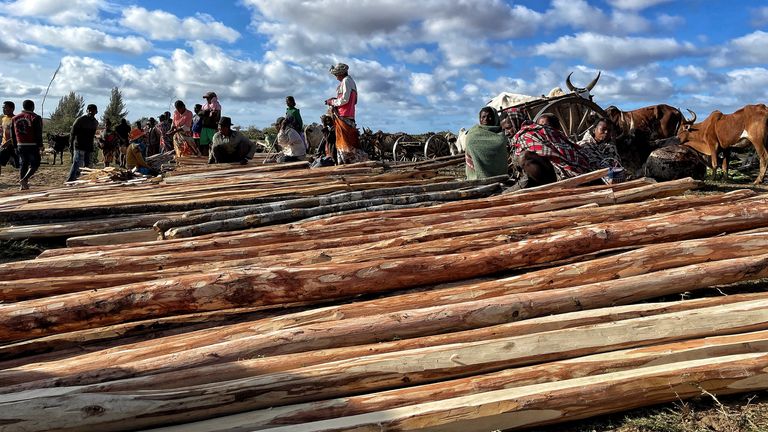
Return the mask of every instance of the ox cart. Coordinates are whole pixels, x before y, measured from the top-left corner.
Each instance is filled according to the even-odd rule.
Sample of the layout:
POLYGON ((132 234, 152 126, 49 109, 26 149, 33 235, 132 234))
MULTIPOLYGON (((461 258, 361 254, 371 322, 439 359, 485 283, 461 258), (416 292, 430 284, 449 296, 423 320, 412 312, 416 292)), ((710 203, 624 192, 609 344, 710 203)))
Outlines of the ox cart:
POLYGON ((600 119, 607 119, 607 113, 593 101, 590 93, 600 78, 600 72, 596 77, 585 87, 581 88, 574 86, 571 81, 571 73, 566 79, 566 84, 571 93, 564 93, 559 87, 551 90, 548 96, 535 97, 503 93, 488 102, 487 106, 492 106, 500 112, 509 111, 514 111, 525 119, 535 122, 546 113, 557 117, 566 135, 575 142, 579 141, 587 131, 600 119))
POLYGON ((368 129, 364 129, 361 139, 362 147, 373 159, 401 161, 417 161, 451 155, 448 139, 445 136, 429 132, 420 138, 404 133, 387 134, 380 131, 374 133, 368 129))

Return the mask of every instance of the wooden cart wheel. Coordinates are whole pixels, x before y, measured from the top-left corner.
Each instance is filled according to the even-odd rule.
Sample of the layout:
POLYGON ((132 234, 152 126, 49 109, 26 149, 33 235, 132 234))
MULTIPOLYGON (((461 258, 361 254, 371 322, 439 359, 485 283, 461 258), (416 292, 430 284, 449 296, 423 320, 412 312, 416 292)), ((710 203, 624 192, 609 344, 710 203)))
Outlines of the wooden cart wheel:
POLYGON ((545 113, 553 114, 559 119, 565 133, 572 141, 576 142, 580 140, 584 134, 598 119, 607 118, 606 112, 592 101, 579 97, 557 99, 543 107, 538 113, 533 120, 535 122, 545 113))
POLYGON ((409 160, 407 148, 403 144, 406 140, 407 142, 406 135, 401 135, 403 136, 398 137, 395 142, 392 150, 393 160, 397 162, 404 162, 409 160))
POLYGON ((427 159, 433 159, 438 157, 450 155, 450 147, 448 142, 446 138, 440 135, 435 134, 428 138, 424 146, 424 154, 427 159))

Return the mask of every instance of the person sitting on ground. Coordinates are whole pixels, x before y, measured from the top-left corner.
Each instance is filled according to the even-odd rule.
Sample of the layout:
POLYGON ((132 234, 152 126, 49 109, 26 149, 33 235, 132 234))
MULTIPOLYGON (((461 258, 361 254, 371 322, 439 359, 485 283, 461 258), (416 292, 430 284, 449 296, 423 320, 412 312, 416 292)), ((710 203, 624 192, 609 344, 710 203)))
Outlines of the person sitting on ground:
POLYGON ((480 179, 507 174, 507 141, 499 125, 499 118, 495 109, 491 107, 483 107, 479 113, 479 124, 474 126, 467 132, 466 139, 465 161, 466 165, 465 171, 468 180, 480 179))
POLYGON ((623 180, 624 176, 624 171, 620 157, 615 144, 612 140, 612 136, 609 122, 605 119, 599 119, 593 127, 594 135, 588 130, 577 144, 588 162, 591 170, 597 170, 605 168, 610 168, 611 172, 608 177, 602 179, 607 183, 617 183, 623 180))
POLYGON ((281 117, 276 120, 275 125, 278 130, 277 143, 281 150, 282 154, 278 159, 278 163, 293 162, 306 160, 306 147, 303 140, 294 127, 295 123, 294 117, 281 117))
POLYGON ((523 124, 512 140, 512 146, 515 164, 511 168, 521 175, 521 183, 528 187, 541 185, 568 178, 585 173, 589 171, 589 164, 576 145, 572 143, 560 128, 556 117, 544 114, 545 120, 540 119, 537 123, 527 122, 523 124))
POLYGON ((246 164, 254 155, 256 151, 256 145, 250 141, 247 137, 238 131, 231 128, 232 125, 231 118, 224 116, 219 122, 219 130, 213 135, 208 164, 223 163, 235 163, 246 164))
POLYGON ((141 129, 133 129, 129 136, 130 145, 128 147, 126 153, 126 165, 127 169, 138 172, 144 175, 152 175, 152 168, 148 165, 143 155, 146 151, 145 134, 141 129))

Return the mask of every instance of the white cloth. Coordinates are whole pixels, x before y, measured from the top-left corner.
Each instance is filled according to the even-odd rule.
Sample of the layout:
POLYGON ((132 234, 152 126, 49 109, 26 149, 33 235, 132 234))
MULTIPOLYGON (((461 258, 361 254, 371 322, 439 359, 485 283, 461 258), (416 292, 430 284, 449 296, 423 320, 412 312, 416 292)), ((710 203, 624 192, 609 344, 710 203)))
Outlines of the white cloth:
POLYGON ((278 145, 280 146, 284 155, 298 157, 306 155, 306 147, 300 134, 292 128, 284 128, 278 133, 277 140, 278 145))
POLYGON ((352 92, 353 91, 357 92, 356 85, 355 81, 353 80, 351 76, 347 75, 348 76, 344 77, 337 87, 336 91, 337 95, 333 102, 333 106, 339 107, 345 105, 350 101, 352 92))

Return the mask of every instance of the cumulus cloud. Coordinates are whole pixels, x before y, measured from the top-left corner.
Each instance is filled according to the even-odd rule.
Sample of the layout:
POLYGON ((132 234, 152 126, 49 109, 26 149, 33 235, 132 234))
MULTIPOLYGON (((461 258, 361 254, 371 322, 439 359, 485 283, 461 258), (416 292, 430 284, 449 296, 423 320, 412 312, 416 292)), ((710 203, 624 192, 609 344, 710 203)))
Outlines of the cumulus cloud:
POLYGON ((768 52, 765 48, 768 44, 768 33, 763 31, 756 31, 752 33, 732 40, 715 52, 710 61, 711 66, 722 67, 738 65, 763 64, 768 63, 768 52))
POLYGON ((18 0, 3 4, 3 12, 13 16, 42 18, 57 24, 66 24, 82 22, 94 21, 98 15, 100 10, 107 7, 105 0, 69 0, 65 1, 57 0, 18 0))
POLYGON ((290 3, 261 0, 245 0, 245 4, 254 9, 253 28, 267 36, 273 49, 294 61, 305 61, 319 52, 335 52, 341 55, 350 56, 368 52, 372 49, 388 50, 401 57, 408 52, 406 47, 416 44, 436 44, 444 59, 453 66, 490 62, 498 64, 497 56, 482 50, 491 51, 491 41, 532 35, 542 22, 544 15, 519 5, 511 6, 500 0, 481 3, 467 1, 448 3, 438 0, 427 0, 417 3, 405 3, 392 0, 362 0, 356 3, 355 14, 349 14, 346 0, 328 0, 322 3, 298 0, 290 3), (294 13, 297 8, 303 10, 302 14, 294 13))
POLYGON ((8 34, 1 30, 0 31, 0 58, 9 60, 22 59, 31 56, 42 54, 46 51, 42 48, 22 42, 16 39, 12 34, 8 34))
MULTIPOLYGON (((44 46, 60 48, 70 51, 93 52, 118 52, 130 54, 139 54, 148 50, 151 46, 145 39, 134 36, 113 36, 88 27, 56 26, 41 25, 0 17, 0 27, 3 33, 9 34, 21 41, 44 46)), ((27 53, 39 52, 40 48, 30 46, 27 53)))
POLYGON ((616 37, 591 33, 581 33, 574 36, 562 36, 552 43, 545 43, 537 45, 535 49, 536 54, 557 59, 583 59, 596 67, 609 68, 631 67, 684 55, 695 53, 695 48, 692 44, 685 42, 681 43, 671 38, 616 37))
POLYGON ((124 9, 120 23, 124 26, 141 34, 146 34, 150 38, 156 40, 221 40, 232 43, 240 37, 240 33, 220 22, 214 20, 211 16, 204 14, 199 14, 195 17, 180 18, 170 13, 160 10, 150 11, 144 8, 135 6, 124 9))
POLYGON ((423 48, 418 48, 411 51, 399 50, 393 50, 392 54, 395 59, 402 62, 414 64, 430 64, 435 62, 436 56, 423 48))
POLYGON ((737 69, 729 71, 726 75, 728 80, 726 87, 728 94, 742 96, 752 103, 763 102, 768 98, 768 70, 764 67, 755 67, 753 68, 737 69))
POLYGON ((673 0, 607 0, 608 3, 615 8, 622 9, 639 11, 654 6, 665 3, 671 2, 673 0))

